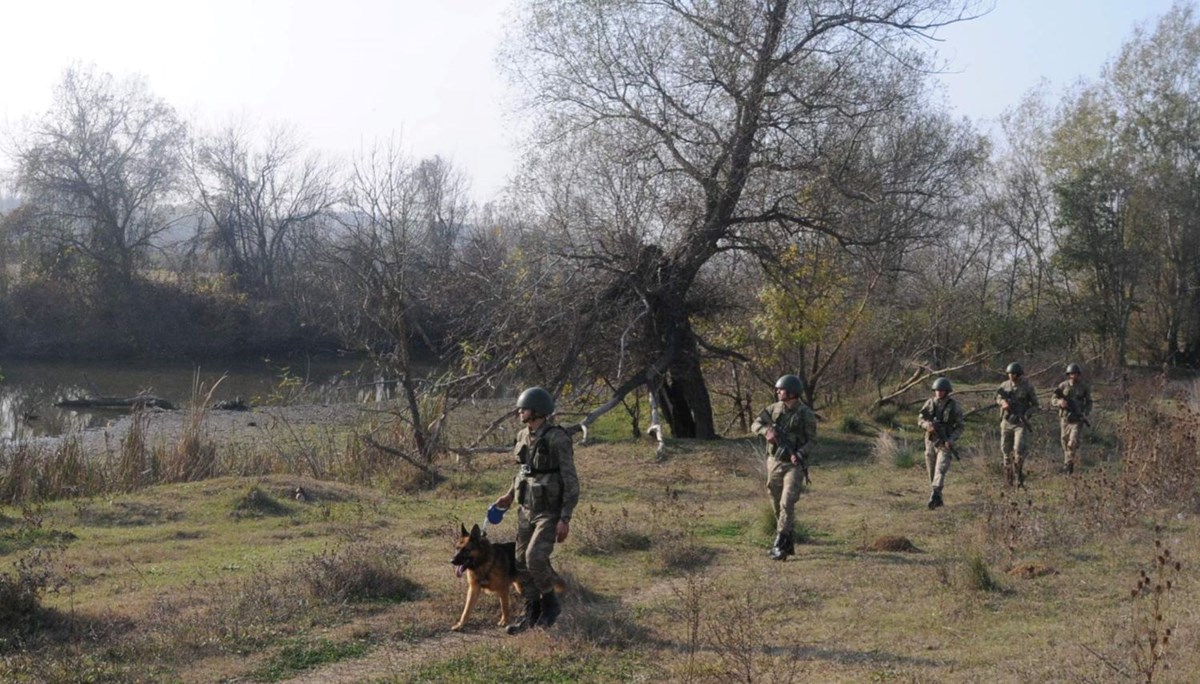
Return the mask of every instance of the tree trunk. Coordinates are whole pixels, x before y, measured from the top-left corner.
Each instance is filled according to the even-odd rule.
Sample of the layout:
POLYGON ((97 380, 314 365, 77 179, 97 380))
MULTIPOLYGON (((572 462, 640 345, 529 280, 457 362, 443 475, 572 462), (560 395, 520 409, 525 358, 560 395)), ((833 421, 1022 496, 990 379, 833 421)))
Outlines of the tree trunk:
POLYGON ((685 354, 671 366, 658 392, 658 398, 674 437, 681 438, 715 439, 716 435, 710 397, 697 356, 685 354))
POLYGON ((666 265, 657 271, 666 280, 650 301, 653 312, 649 322, 651 329, 647 337, 656 341, 658 348, 651 350, 652 354, 668 359, 665 375, 656 392, 664 414, 675 438, 715 439, 716 435, 710 397, 702 372, 697 339, 690 323, 684 295, 691 279, 672 272, 666 265))

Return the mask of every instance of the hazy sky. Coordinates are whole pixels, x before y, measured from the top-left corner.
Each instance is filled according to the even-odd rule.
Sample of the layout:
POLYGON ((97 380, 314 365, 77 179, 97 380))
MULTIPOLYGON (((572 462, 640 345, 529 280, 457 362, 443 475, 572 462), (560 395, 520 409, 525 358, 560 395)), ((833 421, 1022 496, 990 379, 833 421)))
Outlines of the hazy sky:
MULTIPOLYGON (((470 177, 477 199, 488 199, 501 188, 515 158, 516 128, 493 55, 513 0, 207 0, 190 4, 157 0, 9 0, 0 4, 0 129, 9 129, 25 117, 44 112, 64 69, 76 62, 118 75, 143 74, 154 92, 202 124, 219 124, 239 115, 264 124, 288 122, 297 126, 311 148, 347 155, 376 140, 396 136, 414 156, 444 155, 470 177)), ((987 17, 943 31, 938 48, 955 72, 944 76, 950 103, 958 113, 986 123, 1014 104, 1044 76, 1055 94, 1078 78, 1095 78, 1136 25, 1160 17, 1173 3, 1169 0, 996 0, 996 9, 987 17)))

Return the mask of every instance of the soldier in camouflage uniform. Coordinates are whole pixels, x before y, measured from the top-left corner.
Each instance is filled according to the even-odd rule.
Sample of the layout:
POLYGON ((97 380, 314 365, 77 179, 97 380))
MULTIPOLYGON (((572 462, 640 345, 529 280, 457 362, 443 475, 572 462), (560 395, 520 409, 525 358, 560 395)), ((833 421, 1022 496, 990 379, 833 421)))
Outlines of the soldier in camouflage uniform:
POLYGON ((794 553, 794 509, 807 475, 806 457, 816 435, 816 416, 799 398, 803 390, 803 382, 796 375, 783 375, 775 384, 776 402, 764 409, 752 425, 752 431, 765 437, 767 444, 767 484, 776 518, 777 534, 769 554, 772 559, 784 561, 794 553))
POLYGON ((1001 384, 996 393, 996 401, 1001 409, 1001 421, 1000 425, 1001 445, 1006 483, 1011 487, 1014 483, 1021 487, 1025 486, 1023 467, 1028 447, 1028 443, 1031 438, 1028 421, 1030 416, 1039 406, 1035 390, 1029 381, 1023 379, 1023 369, 1019 363, 1011 363, 1006 368, 1007 380, 1001 384))
POLYGON ((925 456, 927 472, 932 490, 927 506, 932 510, 944 505, 942 494, 945 476, 950 467, 952 455, 956 454, 955 445, 965 426, 963 413, 957 402, 949 396, 953 390, 951 380, 941 377, 936 379, 932 386, 935 396, 927 400, 920 410, 918 424, 925 432, 925 456))
POLYGON ((573 445, 566 430, 550 421, 554 408, 554 399, 545 389, 535 387, 525 390, 517 400, 517 415, 525 426, 518 434, 513 453, 521 467, 512 487, 494 503, 498 508, 507 509, 516 500, 519 506, 516 552, 518 579, 525 605, 525 614, 507 627, 508 634, 516 634, 534 626, 546 628, 552 626, 562 610, 554 589, 555 575, 549 562, 555 543, 565 542, 569 534, 571 517, 579 498, 579 484, 573 457, 573 445))
POLYGON ((1067 380, 1060 383, 1054 392, 1059 413, 1061 442, 1064 455, 1063 474, 1073 473, 1079 460, 1079 446, 1082 426, 1087 423, 1093 404, 1089 385, 1081 379, 1082 372, 1079 364, 1071 363, 1066 368, 1067 380))

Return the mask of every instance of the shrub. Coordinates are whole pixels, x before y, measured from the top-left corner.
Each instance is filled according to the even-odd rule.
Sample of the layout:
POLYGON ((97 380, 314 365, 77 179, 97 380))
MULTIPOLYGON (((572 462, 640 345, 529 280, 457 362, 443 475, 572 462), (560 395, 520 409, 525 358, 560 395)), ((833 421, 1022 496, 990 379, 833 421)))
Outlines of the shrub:
POLYGON ((770 615, 777 608, 769 593, 756 589, 763 585, 763 578, 757 578, 746 588, 739 588, 738 592, 720 596, 720 606, 707 612, 706 618, 708 639, 721 669, 722 680, 746 682, 769 681, 791 682, 800 680, 801 659, 794 652, 771 653, 772 649, 764 649, 763 644, 768 642, 772 629, 770 615))
POLYGON ((1193 512, 1200 511, 1200 420, 1200 400, 1194 399, 1189 403, 1160 401, 1152 396, 1149 401, 1134 401, 1125 403, 1125 419, 1120 430, 1122 465, 1117 491, 1120 497, 1118 503, 1132 522, 1148 511, 1162 505, 1193 512))
POLYGON ((982 554, 975 553, 971 555, 967 560, 964 571, 964 584, 970 590, 992 592, 1001 590, 999 583, 994 579, 982 554))
MULTIPOLYGON (((631 609, 617 601, 601 600, 584 596, 577 601, 566 598, 563 616, 557 629, 576 643, 594 647, 625 649, 634 647, 644 642, 648 635, 646 629, 638 624, 631 609)), ((570 592, 567 597, 580 596, 578 592, 570 592)))
MULTIPOLYGON (((758 528, 762 535, 772 540, 777 532, 777 519, 772 505, 768 502, 759 510, 758 528)), ((813 531, 811 527, 795 518, 793 525, 794 542, 798 544, 809 543, 813 538, 813 531)))
POLYGON ((912 451, 906 450, 896 451, 892 458, 892 462, 895 467, 899 469, 912 469, 917 463, 916 455, 912 451))
POLYGON ((864 425, 858 417, 853 415, 844 415, 840 421, 839 430, 845 434, 861 434, 864 430, 864 425))
POLYGON ((422 588, 406 575, 407 560, 398 546, 383 544, 358 544, 335 551, 328 551, 315 555, 300 567, 299 575, 310 595, 329 604, 381 599, 403 601, 418 598, 422 588))
POLYGON ((899 413, 899 406, 892 404, 882 404, 874 409, 872 413, 871 418, 874 422, 886 428, 894 428, 899 427, 897 417, 899 413))
POLYGON ((895 431, 890 429, 879 432, 871 448, 872 459, 883 462, 890 462, 896 467, 902 469, 910 469, 916 464, 917 460, 912 449, 906 444, 897 439, 895 431))
POLYGON ((15 573, 0 574, 0 629, 17 631, 29 628, 41 615, 41 598, 45 592, 58 590, 65 582, 59 569, 56 552, 39 546, 16 563, 15 573))
POLYGON ((776 534, 777 524, 777 518, 772 504, 768 502, 759 508, 758 525, 758 529, 763 536, 772 537, 776 534))
POLYGON ((601 513, 593 506, 589 506, 586 514, 587 524, 580 527, 580 532, 576 548, 581 554, 597 556, 626 551, 644 551, 652 547, 651 536, 641 528, 627 508, 622 507, 619 515, 601 513))

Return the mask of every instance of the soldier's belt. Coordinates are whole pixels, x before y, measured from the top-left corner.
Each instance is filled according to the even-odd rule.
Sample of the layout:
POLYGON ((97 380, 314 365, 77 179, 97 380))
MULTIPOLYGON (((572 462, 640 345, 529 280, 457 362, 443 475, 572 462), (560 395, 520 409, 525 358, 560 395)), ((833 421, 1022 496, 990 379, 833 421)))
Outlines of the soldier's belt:
POLYGON ((535 470, 526 465, 521 465, 521 475, 524 477, 536 476, 537 475, 559 473, 561 469, 553 469, 535 470))

